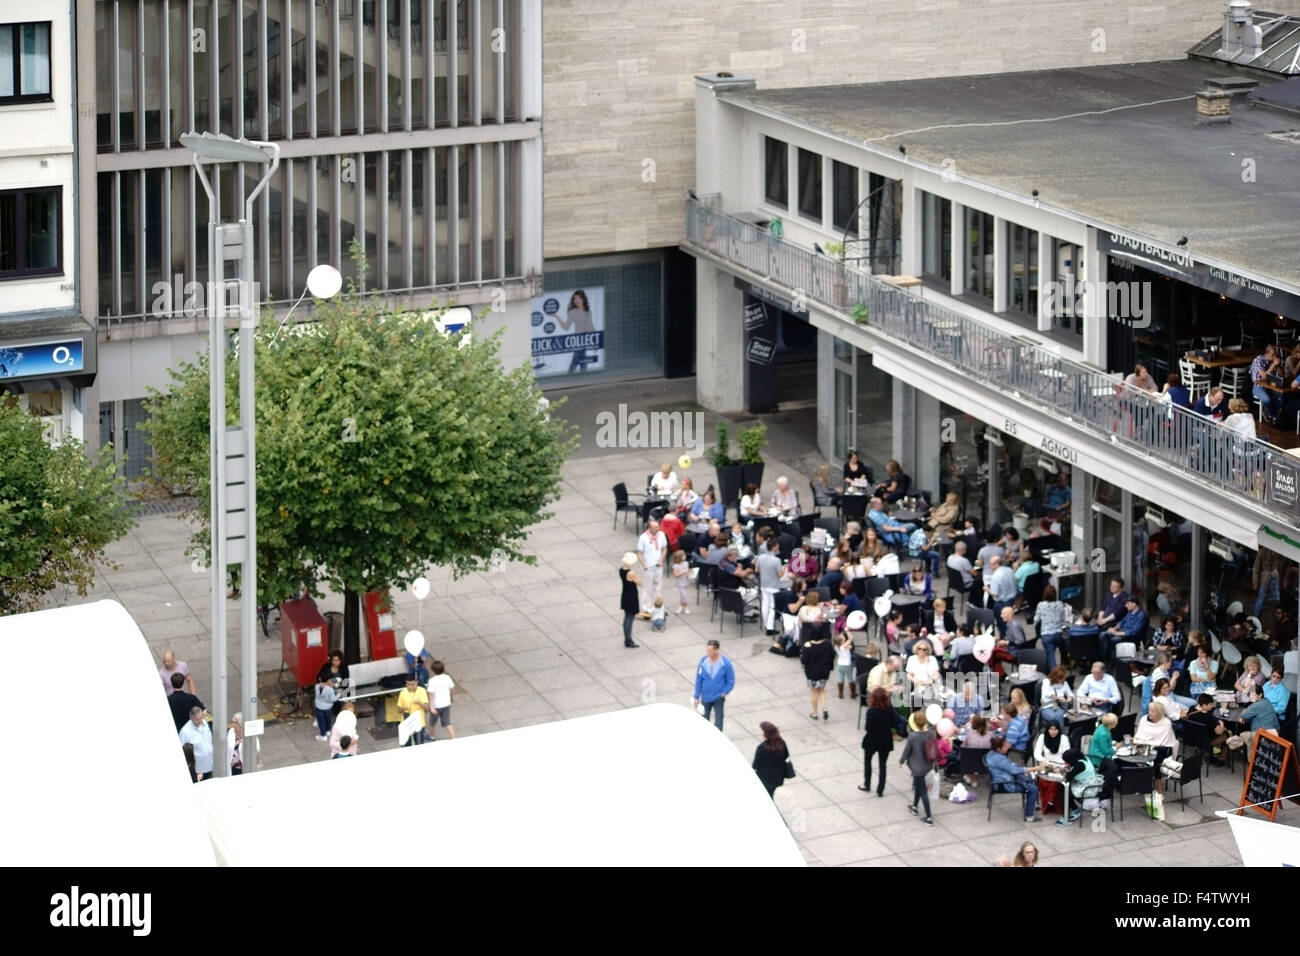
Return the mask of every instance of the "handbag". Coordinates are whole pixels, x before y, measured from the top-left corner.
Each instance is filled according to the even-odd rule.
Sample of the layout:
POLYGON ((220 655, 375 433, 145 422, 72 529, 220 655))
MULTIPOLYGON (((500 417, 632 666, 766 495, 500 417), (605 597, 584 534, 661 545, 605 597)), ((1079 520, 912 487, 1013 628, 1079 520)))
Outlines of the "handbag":
POLYGON ((783 779, 792 779, 796 777, 796 772, 790 759, 787 759, 784 764, 783 773, 783 779))

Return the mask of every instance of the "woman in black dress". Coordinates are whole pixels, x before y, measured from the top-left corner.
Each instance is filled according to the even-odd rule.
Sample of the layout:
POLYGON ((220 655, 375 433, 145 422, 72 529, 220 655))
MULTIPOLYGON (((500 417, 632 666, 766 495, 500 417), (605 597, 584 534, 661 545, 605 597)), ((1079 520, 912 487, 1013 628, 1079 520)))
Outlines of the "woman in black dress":
POLYGON ((620 607, 623 612, 624 647, 635 648, 640 646, 632 640, 632 625, 639 611, 639 591, 642 581, 633 569, 638 565, 637 554, 628 551, 623 557, 619 574, 622 586, 620 607))
POLYGON ((870 477, 866 466, 861 462, 857 451, 851 450, 843 467, 844 491, 848 492, 854 481, 860 479, 865 482, 870 482, 870 477))
POLYGON ((784 784, 786 763, 789 759, 788 749, 777 728, 769 722, 764 721, 759 724, 764 739, 757 747, 752 766, 770 796, 774 799, 774 790, 784 784))
POLYGON ((872 780, 871 760, 875 755, 878 761, 879 779, 876 791, 878 797, 882 797, 885 786, 887 756, 893 749, 892 733, 894 712, 887 691, 882 687, 876 687, 871 693, 867 709, 862 747, 864 752, 864 783, 857 788, 867 793, 871 790, 872 780))

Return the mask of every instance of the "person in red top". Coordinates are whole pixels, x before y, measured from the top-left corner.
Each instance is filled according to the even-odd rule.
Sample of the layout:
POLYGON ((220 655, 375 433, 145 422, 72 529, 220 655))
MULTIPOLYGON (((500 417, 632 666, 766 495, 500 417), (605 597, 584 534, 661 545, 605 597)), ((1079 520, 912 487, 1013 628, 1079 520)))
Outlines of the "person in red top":
POLYGON ((676 514, 669 512, 660 519, 660 529, 667 539, 670 552, 676 549, 678 538, 685 532, 685 527, 682 521, 676 514))

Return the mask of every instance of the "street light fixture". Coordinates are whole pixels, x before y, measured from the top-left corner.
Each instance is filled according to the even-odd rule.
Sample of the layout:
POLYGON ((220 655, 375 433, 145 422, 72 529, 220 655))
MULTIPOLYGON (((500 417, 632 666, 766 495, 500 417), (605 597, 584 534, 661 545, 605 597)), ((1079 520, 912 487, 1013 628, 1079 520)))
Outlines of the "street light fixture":
MULTIPOLYGON (((257 687, 257 599, 254 364, 257 297, 253 288, 253 204, 280 165, 278 144, 237 139, 219 134, 190 132, 179 137, 182 145, 194 152, 194 165, 209 201, 207 310, 209 322, 210 375, 212 654, 215 769, 221 776, 228 774, 228 758, 225 751, 228 687, 225 588, 229 564, 241 565, 241 697, 243 710, 253 718, 259 713, 257 687), (219 225, 219 202, 203 166, 222 162, 251 163, 266 167, 254 191, 246 198, 242 217, 237 224, 219 225), (239 316, 239 421, 236 427, 226 421, 225 371, 227 343, 225 321, 233 312, 239 316), (235 262, 233 282, 226 279, 227 263, 235 262), (227 298, 232 286, 237 299, 233 306, 227 298)), ((244 748, 243 772, 256 770, 258 746, 244 748)))

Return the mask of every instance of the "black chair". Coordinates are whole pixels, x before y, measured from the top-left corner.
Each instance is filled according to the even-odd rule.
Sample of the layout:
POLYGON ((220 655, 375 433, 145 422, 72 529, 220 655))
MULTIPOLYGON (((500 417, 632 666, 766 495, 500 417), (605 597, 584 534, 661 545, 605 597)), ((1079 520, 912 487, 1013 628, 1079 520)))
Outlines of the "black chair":
POLYGON ((819 595, 819 601, 822 603, 827 603, 831 601, 832 597, 831 592, 831 588, 827 586, 819 586, 815 588, 819 595))
MULTIPOLYGON (((628 491, 625 483, 621 482, 612 487, 615 499, 614 520, 613 528, 617 528, 617 518, 619 513, 624 513, 626 527, 626 516, 627 512, 640 513, 641 505, 630 500, 633 496, 628 491)), ((639 498, 644 496, 635 495, 639 498)))
POLYGON ((746 601, 741 591, 727 588, 719 588, 717 592, 720 615, 719 613, 720 632, 725 618, 725 614, 734 612, 740 627, 738 639, 743 640, 743 627, 749 612, 757 610, 758 605, 753 602, 746 601))
POLYGON ((1100 658, 1100 644, 1098 635, 1068 635, 1066 642, 1066 652, 1071 661, 1082 666, 1086 670, 1090 668, 1092 664, 1100 658))
POLYGON ((1067 736, 1072 747, 1076 749, 1082 749, 1082 738, 1092 734, 1096 727, 1097 717, 1091 717, 1083 720, 1067 723, 1067 736))
POLYGON ((1123 703, 1126 692, 1130 701, 1133 695, 1132 680, 1132 671, 1129 661, 1115 660, 1112 653, 1112 661, 1108 666, 1108 671, 1115 680, 1121 692, 1121 705, 1123 703))
POLYGON ((973 634, 977 631, 981 632, 995 626, 995 616, 992 609, 982 608, 969 608, 967 612, 966 621, 973 634))
POLYGON ((882 596, 889 588, 889 579, 882 577, 873 576, 868 578, 858 580, 865 580, 865 598, 873 602, 878 597, 882 596))
POLYGON ((1135 712, 1119 717, 1116 725, 1112 732, 1113 739, 1122 741, 1125 736, 1131 736, 1135 733, 1136 723, 1139 715, 1135 712))
POLYGON ((821 528, 825 530, 832 540, 838 540, 840 524, 838 518, 827 518, 817 517, 814 521, 814 528, 821 528))
POLYGON ((641 504, 641 520, 642 524, 646 524, 651 517, 660 518, 666 513, 670 502, 664 498, 648 498, 641 504))
POLYGON ((798 543, 793 535, 785 533, 778 534, 780 560, 784 563, 789 562, 798 543))
POLYGON ((816 514, 808 513, 810 514, 801 514, 796 517, 795 522, 798 528, 801 539, 809 537, 816 526, 818 518, 816 514))
POLYGON ((647 477, 645 486, 646 490, 646 497, 653 496, 653 481, 655 473, 650 473, 647 477))
POLYGON ((1199 791, 1200 803, 1204 803, 1202 767, 1204 756, 1203 752, 1197 752, 1183 759, 1181 772, 1176 776, 1165 774, 1166 778, 1177 784, 1184 811, 1186 808, 1186 785, 1193 781, 1197 782, 1199 791))
POLYGON ((984 759, 990 752, 990 748, 970 748, 964 747, 960 750, 958 768, 958 772, 960 776, 983 774, 987 773, 987 769, 984 763, 984 759))
MULTIPOLYGON (((1023 812, 1024 797, 1022 791, 997 791, 991 779, 988 786, 987 815, 987 820, 991 821, 994 796, 1000 793, 1015 797, 1020 805, 1020 811, 1023 812)), ((984 757, 981 761, 987 770, 987 765, 985 761, 990 751, 984 751, 984 757)))
POLYGON ((1208 751, 1211 743, 1210 728, 1200 723, 1193 721, 1183 721, 1180 743, 1180 757, 1185 763, 1190 749, 1191 753, 1202 754, 1208 751))
POLYGON ((1046 572, 1041 571, 1038 573, 1030 576, 1026 579, 1023 591, 1024 608, 1027 619, 1031 619, 1035 608, 1042 598, 1043 592, 1050 578, 1046 572))
POLYGON ((696 602, 698 608, 700 597, 701 587, 711 593, 712 575, 717 566, 706 562, 695 554, 691 554, 690 559, 691 566, 696 569, 696 602))
POLYGON ((841 498, 840 509, 841 520, 845 522, 852 521, 864 521, 869 499, 867 495, 846 495, 841 498))
POLYGON ((688 557, 697 554, 698 544, 698 535, 689 531, 684 531, 678 538, 674 550, 681 550, 685 552, 688 557))
POLYGON ((779 531, 779 519, 775 517, 755 517, 751 519, 753 526, 752 533, 756 536, 760 529, 765 527, 769 528, 775 533, 779 531))
POLYGON ((974 673, 988 669, 988 665, 980 663, 971 653, 967 655, 960 655, 958 658, 958 668, 961 673, 974 673))
POLYGON ((1032 664, 1036 666, 1039 672, 1045 676, 1050 672, 1047 666, 1045 650, 1039 648, 1023 647, 1017 652, 1017 664, 1032 664))
POLYGON ((949 591, 949 597, 954 615, 960 615, 961 607, 969 603, 969 595, 960 571, 953 568, 946 568, 949 591))
POLYGON ((1155 765, 1137 765, 1120 762, 1119 767, 1119 785, 1116 791, 1116 795, 1119 799, 1120 821, 1124 819, 1124 807, 1123 796, 1130 795, 1150 794, 1154 789, 1155 765))

